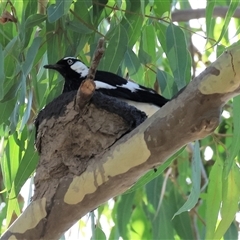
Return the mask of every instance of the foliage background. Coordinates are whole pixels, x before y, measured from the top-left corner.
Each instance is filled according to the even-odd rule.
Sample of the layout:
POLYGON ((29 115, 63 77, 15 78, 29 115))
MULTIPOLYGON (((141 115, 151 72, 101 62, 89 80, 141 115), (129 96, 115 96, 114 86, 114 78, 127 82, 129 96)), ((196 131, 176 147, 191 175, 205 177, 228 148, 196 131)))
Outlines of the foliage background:
MULTIPOLYGON (((0 147, 1 173, 0 218, 2 233, 12 221, 21 213, 23 204, 27 197, 19 195, 21 188, 27 179, 33 175, 38 159, 38 155, 33 146, 35 136, 34 119, 39 111, 49 102, 61 93, 63 79, 54 72, 46 71, 42 66, 48 63, 54 63, 64 56, 76 56, 89 64, 99 38, 104 37, 106 41, 106 51, 99 68, 129 77, 140 84, 160 90, 165 97, 171 98, 212 61, 228 47, 238 40, 240 22, 237 14, 239 1, 219 0, 205 2, 204 20, 178 22, 177 11, 189 10, 189 14, 195 12, 192 8, 194 1, 166 0, 125 0, 70 0, 41 0, 37 1, 27 0, 13 0, 0 2, 1 12, 8 11, 17 18, 17 22, 9 22, 0 25, 0 147), (213 18, 214 11, 221 8, 227 10, 227 15, 213 18), (174 15, 176 22, 171 22, 174 15)), ((86 238, 90 235, 94 239, 221 239, 237 239, 239 223, 236 219, 239 210, 240 182, 239 162, 240 136, 240 97, 236 97, 224 107, 222 122, 213 134, 180 150, 155 172, 152 170, 140 179, 138 183, 125 194, 113 199, 90 214, 90 218, 80 220, 77 225, 81 231, 77 233, 86 238)))

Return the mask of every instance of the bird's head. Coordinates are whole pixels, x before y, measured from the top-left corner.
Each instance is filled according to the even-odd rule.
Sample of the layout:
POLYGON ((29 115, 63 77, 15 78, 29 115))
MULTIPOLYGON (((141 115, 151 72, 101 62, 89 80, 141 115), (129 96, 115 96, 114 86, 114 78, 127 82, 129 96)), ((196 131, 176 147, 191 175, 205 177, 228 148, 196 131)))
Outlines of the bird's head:
POLYGON ((66 79, 82 78, 84 79, 87 77, 88 71, 89 70, 87 66, 78 59, 73 57, 66 57, 53 64, 45 65, 44 68, 51 69, 53 69, 57 71, 66 79))

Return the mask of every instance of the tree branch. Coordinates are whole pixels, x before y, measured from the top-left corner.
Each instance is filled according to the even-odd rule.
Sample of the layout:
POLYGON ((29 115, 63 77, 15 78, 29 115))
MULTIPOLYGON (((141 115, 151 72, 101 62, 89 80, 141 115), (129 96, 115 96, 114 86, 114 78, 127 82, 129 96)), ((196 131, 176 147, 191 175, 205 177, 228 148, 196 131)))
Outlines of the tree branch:
POLYGON ((7 239, 11 237, 17 239, 57 239, 75 222, 87 213, 91 211, 109 199, 122 193, 130 187, 145 173, 154 167, 161 164, 184 145, 197 139, 203 138, 214 131, 219 124, 222 106, 231 98, 240 94, 240 48, 236 47, 224 53, 212 64, 189 84, 179 96, 168 103, 150 118, 128 134, 127 133, 131 127, 128 122, 117 115, 95 106, 106 99, 110 100, 106 105, 123 112, 127 110, 131 113, 133 107, 127 107, 117 100, 102 95, 95 94, 90 105, 86 107, 86 111, 80 114, 73 110, 73 102, 69 102, 61 116, 46 118, 40 122, 39 127, 38 142, 41 137, 41 159, 35 176, 36 190, 32 202, 25 211, 18 219, 6 232, 1 239, 7 239))
POLYGON ((74 108, 76 111, 80 111, 83 110, 87 103, 89 102, 93 95, 94 94, 96 85, 95 85, 94 81, 90 79, 87 79, 83 81, 80 86, 77 93, 74 108))
POLYGON ((75 105, 74 107, 76 111, 80 111, 81 110, 85 107, 86 103, 88 103, 92 97, 94 93, 96 85, 95 86, 94 80, 97 69, 97 67, 104 53, 104 38, 100 38, 98 43, 97 48, 93 57, 86 80, 82 82, 78 90, 76 97, 75 105))
MULTIPOLYGON (((185 22, 194 19, 205 18, 206 14, 206 9, 188 9, 186 10, 176 10, 173 12, 172 13, 172 21, 181 22, 185 22)), ((222 7, 216 6, 214 9, 213 13, 213 17, 220 17, 224 18, 225 17, 227 12, 229 9, 229 7, 222 7)), ((237 8, 233 15, 234 18, 240 18, 240 8, 237 8)))

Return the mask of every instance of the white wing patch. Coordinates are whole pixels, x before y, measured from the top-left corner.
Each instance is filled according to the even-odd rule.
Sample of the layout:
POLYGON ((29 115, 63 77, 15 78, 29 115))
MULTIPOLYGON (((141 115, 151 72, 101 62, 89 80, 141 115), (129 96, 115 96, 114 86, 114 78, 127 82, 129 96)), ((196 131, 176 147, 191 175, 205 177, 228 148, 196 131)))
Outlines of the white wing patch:
POLYGON ((94 80, 96 81, 94 81, 96 85, 96 89, 116 89, 117 87, 111 85, 100 81, 94 80))
POLYGON ((136 90, 140 90, 141 89, 139 85, 133 82, 129 81, 125 84, 119 85, 117 86, 124 88, 125 88, 131 91, 131 92, 135 92, 136 90))
POLYGON ((141 87, 141 86, 136 83, 129 81, 125 84, 120 85, 116 85, 118 86, 129 90, 132 92, 136 92, 138 90, 147 91, 153 93, 154 93, 156 92, 150 89, 145 89, 141 87))
POLYGON ((88 73, 89 70, 87 66, 80 61, 76 61, 75 63, 70 66, 72 70, 73 70, 78 73, 81 74, 81 77, 86 77, 88 73))

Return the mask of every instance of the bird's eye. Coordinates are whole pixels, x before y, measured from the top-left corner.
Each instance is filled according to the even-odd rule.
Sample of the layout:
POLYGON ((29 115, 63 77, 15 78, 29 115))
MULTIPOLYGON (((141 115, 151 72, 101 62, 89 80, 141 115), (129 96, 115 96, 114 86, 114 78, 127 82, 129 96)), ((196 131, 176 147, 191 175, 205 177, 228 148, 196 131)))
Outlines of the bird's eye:
POLYGON ((73 61, 70 59, 68 59, 67 62, 70 66, 71 65, 73 64, 73 61))

